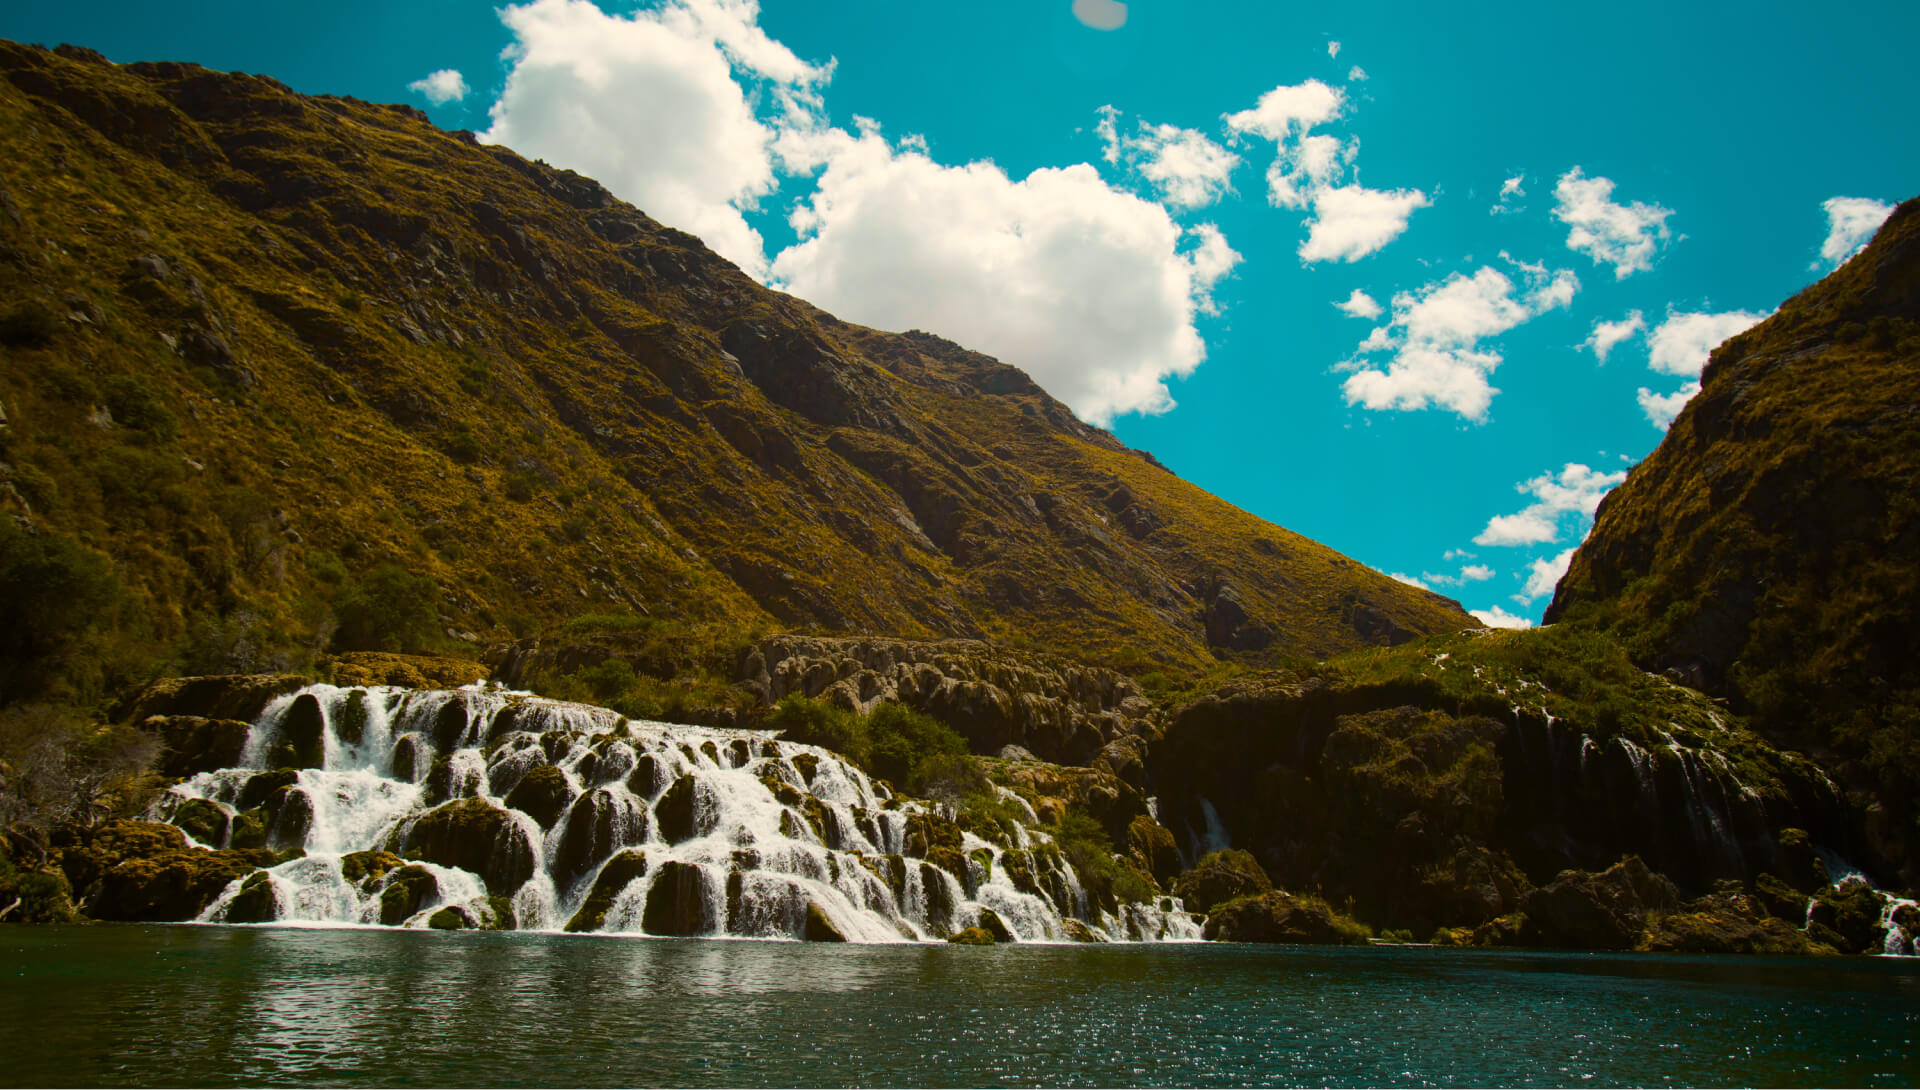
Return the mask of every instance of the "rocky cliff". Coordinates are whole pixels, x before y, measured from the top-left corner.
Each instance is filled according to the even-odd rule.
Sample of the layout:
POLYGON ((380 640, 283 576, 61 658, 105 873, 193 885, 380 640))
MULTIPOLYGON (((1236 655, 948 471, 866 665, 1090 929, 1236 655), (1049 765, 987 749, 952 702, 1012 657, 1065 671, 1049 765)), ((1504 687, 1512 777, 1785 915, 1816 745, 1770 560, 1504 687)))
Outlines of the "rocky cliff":
POLYGON ((1617 637, 1639 662, 1725 699, 1770 739, 1815 754, 1854 792, 1872 824, 1873 865, 1912 884, 1920 875, 1920 641, 1920 200, 1901 205, 1862 254, 1788 302, 1773 317, 1717 348, 1702 377, 1702 391, 1676 420, 1663 443, 1601 504, 1592 534, 1575 555, 1546 618, 1599 628, 1617 637))
POLYGON ((1093 658, 1192 667, 1220 654, 1316 656, 1470 624, 1455 603, 1404 585, 1214 498, 1076 418, 1015 368, 931 335, 861 329, 754 282, 691 237, 655 222, 590 180, 433 127, 414 109, 295 94, 273 80, 168 63, 115 66, 87 50, 0 46, 0 394, 6 421, 0 480, 0 559, 41 576, 6 603, 36 623, 6 638, 0 699, 45 694, 87 701, 160 669, 196 672, 295 667, 329 645, 478 650, 580 621, 721 645, 776 628, 991 641, 1093 658))

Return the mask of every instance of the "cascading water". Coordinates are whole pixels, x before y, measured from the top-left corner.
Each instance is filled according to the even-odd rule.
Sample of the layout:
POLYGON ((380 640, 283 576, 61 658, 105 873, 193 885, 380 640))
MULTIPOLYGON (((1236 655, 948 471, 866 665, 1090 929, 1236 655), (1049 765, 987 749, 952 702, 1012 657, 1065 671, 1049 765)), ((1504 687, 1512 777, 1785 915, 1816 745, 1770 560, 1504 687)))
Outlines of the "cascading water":
POLYGON ((299 857, 234 881, 200 917, 201 922, 470 927, 891 942, 936 940, 977 925, 1020 941, 1199 939, 1199 928, 1172 898, 1149 904, 1098 904, 1045 833, 1020 829, 998 845, 961 829, 935 808, 890 793, 829 751, 760 733, 630 721, 608 710, 485 688, 431 691, 315 685, 274 700, 253 725, 238 768, 200 774, 172 788, 155 810, 204 846, 299 849, 299 857))

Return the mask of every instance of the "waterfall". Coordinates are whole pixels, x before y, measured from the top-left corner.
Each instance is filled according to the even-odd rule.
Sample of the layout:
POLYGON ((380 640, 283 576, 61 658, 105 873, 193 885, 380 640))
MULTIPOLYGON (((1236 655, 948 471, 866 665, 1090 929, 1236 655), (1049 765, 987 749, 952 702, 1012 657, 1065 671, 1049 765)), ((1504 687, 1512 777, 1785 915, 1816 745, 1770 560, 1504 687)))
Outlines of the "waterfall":
POLYGON ((239 767, 199 774, 169 789, 151 812, 205 847, 268 847, 298 856, 235 881, 199 916, 200 922, 352 926, 458 927, 890 942, 939 940, 967 926, 989 926, 1020 942, 1198 940, 1198 927, 1174 898, 1107 909, 1090 896, 1045 831, 1021 827, 1002 846, 957 828, 949 813, 892 793, 828 750, 758 733, 628 720, 609 710, 484 687, 431 691, 317 684, 274 699, 251 726, 239 767))

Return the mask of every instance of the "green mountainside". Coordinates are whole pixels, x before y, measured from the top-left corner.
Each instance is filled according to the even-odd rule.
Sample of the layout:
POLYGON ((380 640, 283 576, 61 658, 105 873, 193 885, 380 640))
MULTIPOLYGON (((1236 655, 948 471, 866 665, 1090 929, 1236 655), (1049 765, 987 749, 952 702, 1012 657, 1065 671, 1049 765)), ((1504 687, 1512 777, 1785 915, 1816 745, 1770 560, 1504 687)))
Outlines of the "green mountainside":
POLYGON ((1723 698, 1775 743, 1811 752, 1862 797, 1883 864, 1914 882, 1920 845, 1920 475, 1920 199, 1900 205, 1867 249, 1763 322, 1718 348, 1702 376, 1703 390, 1676 420, 1663 443, 1602 502, 1591 537, 1579 548, 1547 614, 1547 620, 1597 628, 1617 638, 1640 664, 1723 698))
POLYGON ((512 638, 582 631, 711 650, 775 630, 983 639, 1150 671, 1311 658, 1471 625, 1457 603, 1407 586, 1211 496, 1075 417, 1018 370, 928 334, 865 330, 755 283, 695 240, 616 200, 595 182, 435 128, 411 108, 296 94, 274 80, 169 63, 114 65, 87 50, 0 44, 0 381, 6 428, 0 468, 0 577, 15 624, 0 650, 0 700, 46 697, 93 705, 155 674, 302 668, 331 648, 434 650, 470 658, 512 638))

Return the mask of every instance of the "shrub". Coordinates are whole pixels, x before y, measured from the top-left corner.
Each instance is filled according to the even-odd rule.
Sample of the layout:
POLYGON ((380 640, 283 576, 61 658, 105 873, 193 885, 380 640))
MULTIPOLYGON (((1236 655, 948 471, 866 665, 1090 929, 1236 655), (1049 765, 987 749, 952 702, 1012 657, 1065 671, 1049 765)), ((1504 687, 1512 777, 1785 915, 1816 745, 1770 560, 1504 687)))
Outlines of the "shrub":
POLYGON ((0 516, 0 615, 8 619, 0 627, 0 653, 9 659, 34 658, 50 653, 91 627, 97 618, 119 595, 119 586, 107 559, 59 534, 46 531, 31 534, 8 517, 0 516))
POLYGON ((372 569, 344 587, 333 600, 338 626, 333 644, 337 650, 420 652, 432 649, 440 641, 438 614, 440 589, 430 577, 413 573, 398 565, 386 565, 372 569))
POLYGON ((60 318, 42 302, 29 300, 14 306, 0 317, 0 345, 18 348, 44 348, 53 342, 63 329, 60 318))
POLYGON ((798 743, 820 746, 840 754, 857 764, 865 766, 871 750, 866 723, 852 713, 819 700, 790 693, 778 703, 766 722, 769 727, 783 731, 784 738, 798 743))
POLYGON ((965 739, 955 730, 933 718, 898 703, 882 703, 868 717, 865 725, 870 741, 870 755, 866 763, 869 771, 898 785, 911 794, 921 794, 929 778, 951 779, 956 759, 963 761, 969 756, 965 739))
POLYGON ((107 407, 116 422, 142 433, 151 440, 163 442, 173 440, 179 433, 179 418, 167 407, 154 383, 144 375, 123 374, 110 377, 101 384, 101 391, 107 407))

